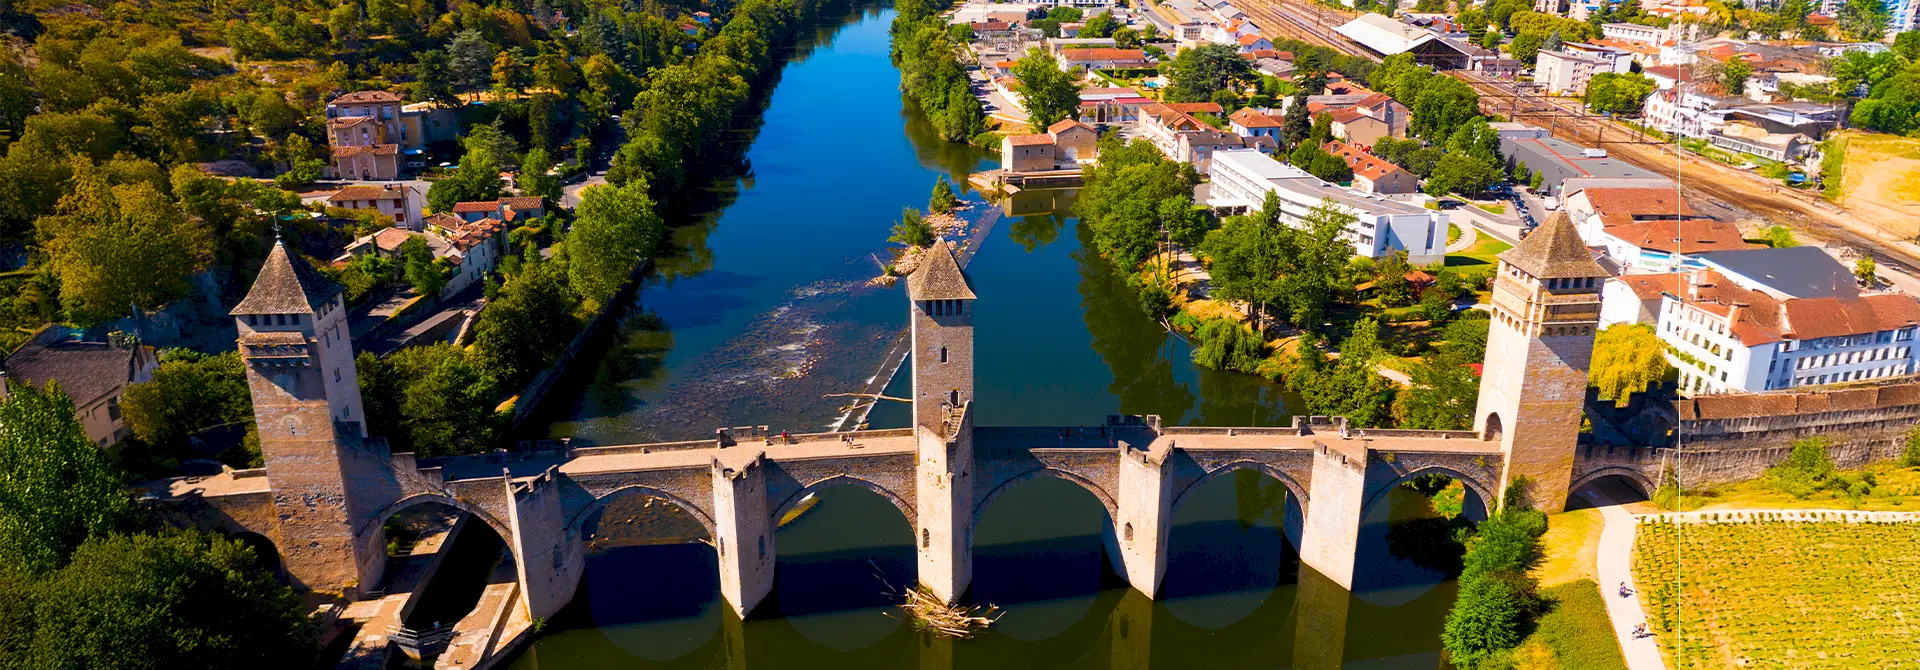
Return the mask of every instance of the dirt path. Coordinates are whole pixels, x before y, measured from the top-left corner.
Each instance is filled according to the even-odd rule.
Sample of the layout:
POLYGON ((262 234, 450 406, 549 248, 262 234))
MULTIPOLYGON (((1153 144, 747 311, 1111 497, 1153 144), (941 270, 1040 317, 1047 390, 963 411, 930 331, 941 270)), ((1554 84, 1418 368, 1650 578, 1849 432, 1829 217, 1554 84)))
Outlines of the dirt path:
POLYGON ((1596 572, 1603 598, 1607 606, 1610 624, 1621 647, 1629 670, 1663 670, 1667 667, 1654 637, 1634 639, 1633 629, 1647 620, 1631 570, 1637 519, 1623 505, 1602 492, 1590 488, 1582 492, 1600 509, 1604 523, 1596 556, 1596 572), (1627 585, 1630 595, 1622 598, 1617 590, 1621 584, 1627 585))

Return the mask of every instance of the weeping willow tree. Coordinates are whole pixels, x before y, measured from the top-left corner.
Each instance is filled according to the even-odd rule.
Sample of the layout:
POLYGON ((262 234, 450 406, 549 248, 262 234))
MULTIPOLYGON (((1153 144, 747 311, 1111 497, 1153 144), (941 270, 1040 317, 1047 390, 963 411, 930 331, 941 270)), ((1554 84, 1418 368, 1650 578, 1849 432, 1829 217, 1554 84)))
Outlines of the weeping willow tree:
POLYGON ((1663 346, 1653 328, 1646 324, 1618 324, 1601 330, 1596 339, 1589 374, 1589 384, 1598 389, 1600 398, 1615 401, 1616 405, 1624 407, 1632 393, 1642 392, 1663 379, 1670 367, 1663 355, 1663 346))

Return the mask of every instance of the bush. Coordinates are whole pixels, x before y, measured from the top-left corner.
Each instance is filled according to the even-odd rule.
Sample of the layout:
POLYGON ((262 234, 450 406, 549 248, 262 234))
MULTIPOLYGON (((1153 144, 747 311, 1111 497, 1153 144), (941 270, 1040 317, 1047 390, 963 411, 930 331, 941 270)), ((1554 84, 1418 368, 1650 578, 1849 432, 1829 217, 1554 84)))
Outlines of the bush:
POLYGON ((1192 354, 1195 363, 1210 368, 1254 373, 1264 357, 1264 345, 1259 336, 1241 323, 1223 318, 1214 318, 1203 323, 1198 332, 1199 345, 1192 354))
POLYGON ((1902 465, 1910 467, 1920 467, 1920 426, 1916 426, 1907 434, 1906 445, 1901 461, 1902 465))
POLYGON ((1804 499, 1827 486, 1836 471, 1833 464, 1826 452, 1829 443, 1826 437, 1816 436, 1795 441, 1788 459, 1768 470, 1764 478, 1769 486, 1800 499, 1804 499))

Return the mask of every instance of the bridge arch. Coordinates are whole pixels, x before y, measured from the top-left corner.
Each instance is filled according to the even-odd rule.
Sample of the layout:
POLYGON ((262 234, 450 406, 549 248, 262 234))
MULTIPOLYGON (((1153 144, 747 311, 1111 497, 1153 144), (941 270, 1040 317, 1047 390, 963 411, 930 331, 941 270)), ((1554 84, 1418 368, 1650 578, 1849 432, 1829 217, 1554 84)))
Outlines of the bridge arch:
POLYGON ((1299 504, 1301 517, 1304 517, 1309 502, 1307 489, 1285 472, 1268 464, 1245 459, 1230 462, 1208 471, 1200 477, 1189 483, 1176 493, 1170 509, 1177 511, 1181 503, 1194 491, 1217 478, 1229 475, 1238 470, 1251 470, 1261 473, 1282 483, 1299 504))
POLYGON ((711 516, 697 506, 678 496, 654 487, 643 485, 627 485, 609 491, 597 497, 590 503, 574 514, 567 524, 568 537, 584 542, 585 523, 613 500, 626 495, 641 495, 664 501, 673 505, 699 522, 710 538, 716 537, 716 525, 711 516))
POLYGON ((770 527, 777 527, 780 521, 809 494, 840 486, 852 486, 872 492, 887 500, 903 515, 910 528, 919 529, 916 510, 913 505, 893 491, 881 485, 863 478, 845 474, 837 474, 814 481, 800 488, 778 504, 772 511, 770 527))
POLYGON ((1445 465, 1434 464, 1411 469, 1376 487, 1370 487, 1360 509, 1363 516, 1398 486, 1417 477, 1428 474, 1443 474, 1460 482, 1479 497, 1482 504, 1482 510, 1487 517, 1491 517, 1497 505, 1493 490, 1488 484, 1458 469, 1445 465))
POLYGON ((1002 494, 1013 486, 1035 478, 1050 477, 1061 479, 1075 484, 1093 494, 1105 509, 1109 525, 1115 525, 1118 519, 1118 511, 1116 499, 1098 484, 1083 476, 1061 469, 1050 467, 1039 467, 1010 477, 993 488, 976 502, 972 511, 971 525, 978 524, 984 511, 1002 494))
POLYGON ((512 542, 513 535, 509 526, 479 507, 448 495, 436 492, 411 494, 390 504, 372 517, 367 523, 363 524, 356 534, 356 541, 361 542, 368 555, 384 555, 383 538, 383 526, 387 520, 402 511, 425 504, 435 503, 467 513, 482 521, 490 528, 513 555, 517 562, 521 554, 512 542))
POLYGON ((1639 469, 1630 466, 1614 465, 1599 468, 1576 477, 1570 484, 1568 488, 1569 493, 1575 493, 1583 488, 1609 476, 1618 476, 1627 480, 1644 496, 1651 497, 1658 484, 1650 477, 1639 469))

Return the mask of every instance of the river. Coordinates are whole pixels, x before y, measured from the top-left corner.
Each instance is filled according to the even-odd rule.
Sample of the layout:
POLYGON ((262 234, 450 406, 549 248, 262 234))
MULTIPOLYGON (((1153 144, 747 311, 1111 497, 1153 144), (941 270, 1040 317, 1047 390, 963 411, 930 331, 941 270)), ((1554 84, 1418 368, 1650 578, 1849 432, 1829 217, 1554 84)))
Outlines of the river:
MULTIPOLYGON (((1114 575, 1111 524, 1099 502, 1078 486, 1044 477, 1021 484, 997 499, 975 526, 973 601, 999 605, 1004 613, 986 634, 959 642, 935 641, 890 616, 885 590, 913 582, 912 530, 889 502, 854 486, 827 489, 812 510, 778 530, 776 593, 744 623, 719 599, 715 552, 699 542, 603 546, 590 556, 580 593, 508 666, 520 670, 589 668, 1226 667, 1440 666, 1439 629, 1455 590, 1445 567, 1396 557, 1449 553, 1425 496, 1403 488, 1368 513, 1362 544, 1361 590, 1351 594, 1300 565, 1283 529, 1290 502, 1280 484, 1245 471, 1207 484, 1178 508, 1164 598, 1149 602, 1114 575)), ((636 310, 595 354, 600 361, 563 382, 549 406, 550 435, 606 444, 710 437, 717 426, 762 424, 800 432, 826 428, 847 401, 825 394, 856 390, 870 379, 907 319, 902 292, 865 286, 886 254, 884 238, 903 207, 923 207, 937 174, 962 184, 966 173, 995 166, 992 154, 937 141, 924 121, 903 107, 888 50, 889 9, 868 9, 825 23, 790 56, 760 118, 745 133, 744 175, 714 184, 707 210, 674 230, 675 247, 638 292, 636 310)), ((981 425, 1094 424, 1110 414, 1158 414, 1169 424, 1268 425, 1287 421, 1289 397, 1259 377, 1201 369, 1190 362, 1190 348, 1140 311, 1122 273, 1087 249, 1085 229, 1064 213, 1000 217, 967 270, 976 292, 976 422, 981 425)), ((610 507, 591 531, 666 514, 637 503, 610 507)), ((906 425, 905 406, 883 402, 869 418, 874 428, 906 425)), ((1019 208, 1065 212, 1070 193, 1049 193, 1063 203, 1019 208)), ((904 396, 905 379, 895 377, 888 395, 904 396)))

